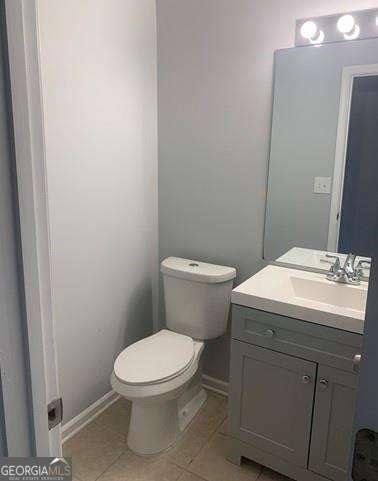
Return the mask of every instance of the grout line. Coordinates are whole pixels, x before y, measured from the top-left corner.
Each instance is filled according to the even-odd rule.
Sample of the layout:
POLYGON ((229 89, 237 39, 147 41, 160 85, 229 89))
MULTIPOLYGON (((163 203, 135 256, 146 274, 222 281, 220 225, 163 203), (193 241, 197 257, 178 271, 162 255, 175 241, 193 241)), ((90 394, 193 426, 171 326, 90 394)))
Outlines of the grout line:
POLYGON ((117 457, 104 471, 95 478, 94 477, 94 481, 98 480, 101 477, 117 462, 120 458, 120 457, 124 455, 128 449, 127 444, 126 447, 124 451, 118 456, 117 457))
POLYGON ((217 425, 217 426, 215 429, 209 437, 206 442, 197 454, 198 455, 195 455, 188 465, 188 469, 186 470, 192 474, 198 475, 192 471, 190 471, 190 467, 192 464, 203 451, 204 450, 206 449, 215 437, 217 435, 219 427, 223 423, 227 416, 217 425))
POLYGON ((204 478, 204 477, 190 471, 185 468, 181 468, 183 469, 183 472, 178 479, 178 481, 186 474, 194 475, 199 479, 202 481, 209 481, 208 479, 204 478))

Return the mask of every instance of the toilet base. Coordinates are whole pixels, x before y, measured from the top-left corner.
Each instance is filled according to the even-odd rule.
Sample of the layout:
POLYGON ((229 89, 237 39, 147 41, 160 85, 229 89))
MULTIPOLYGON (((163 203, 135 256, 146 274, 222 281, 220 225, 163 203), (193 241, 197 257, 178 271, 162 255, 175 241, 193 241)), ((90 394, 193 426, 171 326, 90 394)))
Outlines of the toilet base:
POLYGON ((205 344, 201 341, 194 341, 194 358, 189 368, 177 376, 164 382, 139 386, 125 383, 118 379, 113 369, 111 377, 111 384, 114 390, 127 399, 132 402, 130 422, 127 443, 130 449, 139 455, 150 455, 162 452, 173 446, 178 440, 190 422, 206 400, 206 394, 202 387, 201 355, 205 344))
POLYGON ((127 443, 129 448, 137 454, 146 455, 156 454, 166 450, 173 446, 178 440, 206 400, 207 396, 201 384, 193 385, 191 382, 187 389, 180 398, 167 400, 159 403, 139 403, 135 400, 132 404, 132 408, 127 443), (192 396, 188 399, 189 392, 192 396))
POLYGON ((181 433, 185 430, 197 413, 206 401, 207 397, 205 390, 201 386, 201 388, 193 398, 184 406, 179 410, 179 425, 181 433))

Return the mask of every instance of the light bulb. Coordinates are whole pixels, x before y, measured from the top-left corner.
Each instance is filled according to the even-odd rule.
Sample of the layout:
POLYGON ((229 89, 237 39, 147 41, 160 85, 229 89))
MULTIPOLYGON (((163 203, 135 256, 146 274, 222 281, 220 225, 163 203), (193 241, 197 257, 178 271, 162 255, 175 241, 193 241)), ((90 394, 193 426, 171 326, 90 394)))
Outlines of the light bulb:
POLYGON ((324 32, 321 30, 320 29, 318 36, 316 38, 310 39, 311 44, 318 46, 324 42, 325 36, 324 32))
POLYGON ((358 38, 360 34, 360 28, 358 24, 356 24, 352 32, 348 34, 346 33, 344 34, 344 38, 347 40, 353 40, 358 38))
POLYGON ((310 40, 316 36, 318 32, 318 28, 315 22, 311 21, 306 21, 301 27, 300 32, 303 38, 310 40))
POLYGON ((349 14, 346 14, 339 18, 339 19, 337 23, 337 27, 340 33, 345 34, 349 34, 354 30, 355 26, 355 20, 353 16, 349 14))

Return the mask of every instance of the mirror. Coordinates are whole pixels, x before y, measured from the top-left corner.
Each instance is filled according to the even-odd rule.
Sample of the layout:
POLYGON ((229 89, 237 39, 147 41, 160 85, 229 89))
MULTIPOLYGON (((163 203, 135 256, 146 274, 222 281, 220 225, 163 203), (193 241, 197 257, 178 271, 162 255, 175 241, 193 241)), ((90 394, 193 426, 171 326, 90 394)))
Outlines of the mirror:
POLYGON ((378 212, 378 39, 372 39, 318 46, 300 47, 277 51, 275 57, 274 95, 264 245, 264 258, 271 261, 286 255, 297 263, 321 269, 329 269, 329 260, 324 261, 325 252, 342 253, 352 252, 365 257, 370 257, 373 243, 377 241, 377 234, 372 231, 378 212))

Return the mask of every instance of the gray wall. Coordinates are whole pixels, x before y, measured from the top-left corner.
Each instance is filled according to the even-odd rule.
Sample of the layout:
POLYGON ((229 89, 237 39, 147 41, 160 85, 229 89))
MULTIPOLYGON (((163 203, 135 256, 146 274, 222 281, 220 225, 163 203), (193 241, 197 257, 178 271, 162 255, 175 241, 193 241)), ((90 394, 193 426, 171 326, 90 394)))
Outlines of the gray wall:
MULTIPOLYGON (((248 277, 262 266, 264 219, 272 96, 273 58, 275 50, 292 46, 294 42, 295 19, 307 16, 329 14, 347 10, 376 7, 376 0, 324 0, 313 2, 298 0, 193 0, 187 1, 157 0, 158 28, 159 162, 159 228, 160 258, 170 255, 183 256, 236 266, 239 270, 237 283, 248 277)), ((220 379, 228 379, 228 363, 229 341, 226 337, 208 346, 204 368, 206 373, 220 379)))
POLYGON ((115 357, 124 347, 149 334, 153 325, 153 295, 157 288, 157 171, 156 10, 154 0, 97 0, 87 1, 67 0, 60 2, 41 0, 39 6, 42 80, 46 141, 52 265, 53 310, 57 342, 59 376, 64 405, 65 421, 69 420, 110 390, 110 377, 115 357))
POLYGON ((325 45, 320 48, 298 48, 275 52, 274 98, 266 223, 264 249, 264 257, 270 260, 275 259, 295 246, 323 250, 327 249, 331 198, 330 194, 314 194, 313 189, 314 177, 333 177, 339 110, 341 80, 343 67, 378 63, 378 39, 355 42, 325 45))

